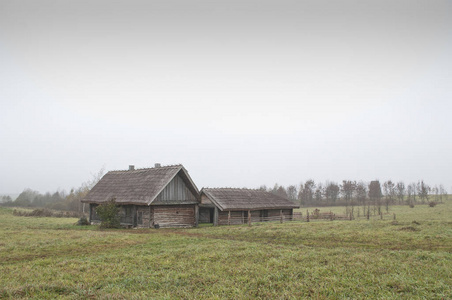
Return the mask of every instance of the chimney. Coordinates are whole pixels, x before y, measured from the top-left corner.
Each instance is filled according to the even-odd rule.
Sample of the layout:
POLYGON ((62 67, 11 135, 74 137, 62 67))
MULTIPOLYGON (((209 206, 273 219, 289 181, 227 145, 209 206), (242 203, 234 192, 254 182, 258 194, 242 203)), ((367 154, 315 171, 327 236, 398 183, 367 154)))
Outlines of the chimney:
POLYGON ((135 169, 134 165, 129 165, 129 171, 134 171, 135 169))
POLYGON ((155 168, 160 168, 161 166, 161 164, 159 163, 155 163, 155 168))

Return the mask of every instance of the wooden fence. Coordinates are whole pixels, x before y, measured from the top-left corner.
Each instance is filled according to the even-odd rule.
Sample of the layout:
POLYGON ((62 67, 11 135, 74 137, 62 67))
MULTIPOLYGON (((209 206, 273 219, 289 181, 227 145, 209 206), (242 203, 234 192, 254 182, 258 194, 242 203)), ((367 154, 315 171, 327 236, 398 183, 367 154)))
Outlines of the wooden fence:
POLYGON ((352 220, 354 219, 353 214, 336 214, 330 211, 331 212, 320 212, 319 208, 314 210, 312 211, 307 210, 305 216, 304 214, 304 217, 302 212, 294 212, 293 219, 293 220, 297 220, 304 221, 308 222, 316 220, 352 220))

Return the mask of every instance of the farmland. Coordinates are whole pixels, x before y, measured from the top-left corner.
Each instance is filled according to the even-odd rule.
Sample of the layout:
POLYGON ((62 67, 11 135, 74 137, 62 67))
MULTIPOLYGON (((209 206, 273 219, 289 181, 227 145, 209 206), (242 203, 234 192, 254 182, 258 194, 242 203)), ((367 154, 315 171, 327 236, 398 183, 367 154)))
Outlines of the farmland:
MULTIPOLYGON (((420 204, 411 209, 407 206, 392 206, 389 214, 380 219, 345 221, 328 221, 273 223, 257 223, 250 227, 246 225, 213 227, 209 226, 187 229, 160 229, 100 230, 95 226, 75 226, 76 218, 42 218, 13 216, 11 208, 0 208, 0 298, 65 298, 69 299, 92 298, 225 299, 239 299, 260 298, 266 299, 311 298, 320 299, 349 298, 452 299, 452 200, 434 207, 420 204), (397 221, 392 220, 395 212, 397 221)), ((331 208, 339 214, 344 208, 331 208)))

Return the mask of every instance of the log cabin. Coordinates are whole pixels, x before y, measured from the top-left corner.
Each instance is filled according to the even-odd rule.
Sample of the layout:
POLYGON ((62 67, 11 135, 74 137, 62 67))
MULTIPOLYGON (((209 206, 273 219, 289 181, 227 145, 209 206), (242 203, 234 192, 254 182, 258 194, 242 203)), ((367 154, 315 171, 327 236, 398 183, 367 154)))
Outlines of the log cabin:
POLYGON ((154 168, 139 169, 129 166, 129 170, 121 171, 111 171, 104 175, 81 202, 89 204, 89 221, 93 224, 102 222, 97 215, 95 208, 99 205, 114 198, 119 207, 120 220, 121 226, 130 227, 148 228, 171 227, 190 227, 197 226, 198 218, 199 191, 185 168, 181 165, 163 166, 156 164, 154 168))
POLYGON ((199 209, 199 223, 213 223, 213 225, 226 225, 241 224, 255 222, 261 222, 275 220, 293 220, 293 208, 300 208, 296 204, 286 199, 262 190, 233 188, 203 188, 200 193, 201 195, 199 209))

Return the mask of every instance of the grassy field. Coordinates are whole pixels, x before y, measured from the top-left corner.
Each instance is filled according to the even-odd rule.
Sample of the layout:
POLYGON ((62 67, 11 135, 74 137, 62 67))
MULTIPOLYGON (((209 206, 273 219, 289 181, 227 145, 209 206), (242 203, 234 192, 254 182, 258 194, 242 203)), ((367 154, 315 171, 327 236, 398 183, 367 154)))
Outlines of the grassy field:
MULTIPOLYGON (((169 299, 247 299, 251 298, 274 299, 304 298, 325 299, 452 299, 452 200, 430 209, 427 205, 412 207, 394 206, 384 220, 329 221, 273 223, 259 223, 252 226, 229 226, 180 229, 99 230, 96 226, 73 226, 77 219, 53 218, 14 217, 11 209, 0 208, 0 298, 63 298, 74 299, 87 298, 132 299, 146 298, 169 299), (392 213, 397 215, 397 222, 393 221, 392 213)), ((335 212, 342 213, 344 208, 334 208, 335 212)), ((327 212, 331 208, 320 208, 327 212)))

